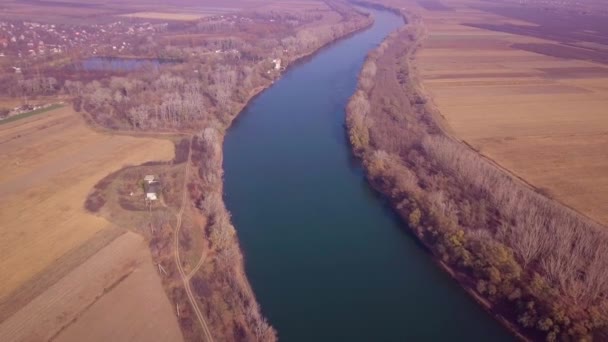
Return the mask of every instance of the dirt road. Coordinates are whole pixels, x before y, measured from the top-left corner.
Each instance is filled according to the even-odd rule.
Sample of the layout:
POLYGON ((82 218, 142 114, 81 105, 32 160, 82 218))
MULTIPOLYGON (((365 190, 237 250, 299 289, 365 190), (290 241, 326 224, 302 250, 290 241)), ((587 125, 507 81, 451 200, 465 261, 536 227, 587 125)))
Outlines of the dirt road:
POLYGON ((182 202, 180 210, 177 215, 177 219, 174 237, 175 246, 174 247, 174 257, 188 297, 204 332, 204 339, 209 342, 214 341, 204 317, 199 308, 191 289, 189 281, 190 277, 183 269, 180 258, 179 251, 179 233, 182 223, 182 219, 187 203, 188 198, 187 183, 190 171, 190 163, 192 151, 192 139, 191 137, 190 142, 188 158, 186 162, 186 167, 184 176, 184 180, 182 202))

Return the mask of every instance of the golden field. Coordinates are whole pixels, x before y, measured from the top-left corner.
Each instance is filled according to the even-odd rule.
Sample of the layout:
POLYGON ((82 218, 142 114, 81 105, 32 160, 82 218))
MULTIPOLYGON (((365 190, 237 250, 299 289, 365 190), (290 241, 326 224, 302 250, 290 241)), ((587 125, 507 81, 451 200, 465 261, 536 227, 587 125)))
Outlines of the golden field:
POLYGON ((207 3, 193 7, 187 8, 180 8, 176 6, 159 7, 159 11, 140 11, 118 15, 122 17, 160 20, 181 21, 186 21, 197 20, 208 16, 236 14, 240 11, 258 11, 262 12, 277 11, 293 11, 322 13, 326 15, 331 15, 337 18, 336 23, 340 19, 339 14, 332 12, 326 3, 316 0, 285 1, 279 0, 267 1, 253 0, 242 0, 238 1, 228 1, 220 3, 207 3))
MULTIPOLYGON (((473 8, 475 1, 445 2, 451 7, 446 10, 432 10, 417 8, 423 20, 426 36, 415 57, 415 64, 424 90, 440 113, 446 130, 514 174, 550 196, 603 224, 608 224, 608 80, 608 66, 598 61, 560 57, 560 53, 566 48, 558 42, 540 36, 522 35, 477 27, 484 25, 510 25, 519 29, 539 24, 511 18, 473 8), (551 47, 552 54, 543 54, 521 49, 522 46, 551 47)), ((594 48, 599 51, 608 47, 598 43, 593 43, 594 48)), ((580 41, 577 46, 591 45, 580 41)))
POLYGON ((169 334, 172 340, 182 338, 171 306, 163 290, 143 238, 114 226, 104 219, 87 213, 83 204, 91 188, 106 175, 127 165, 138 164, 151 160, 165 160, 173 157, 174 147, 170 141, 106 135, 91 130, 71 108, 65 107, 0 126, 0 155, 3 162, 0 166, 0 221, 2 225, 0 232, 0 270, 4 276, 0 288, 0 335, 10 341, 59 339, 64 340, 82 340, 76 332, 81 321, 96 314, 109 301, 114 301, 116 312, 132 312, 130 321, 119 322, 116 315, 92 325, 87 325, 87 340, 107 340, 109 331, 124 332, 128 339, 149 340, 150 336, 169 334), (133 295, 125 299, 125 286, 133 295), (159 322, 149 327, 145 322, 159 322), (157 317, 163 317, 161 325, 157 317))

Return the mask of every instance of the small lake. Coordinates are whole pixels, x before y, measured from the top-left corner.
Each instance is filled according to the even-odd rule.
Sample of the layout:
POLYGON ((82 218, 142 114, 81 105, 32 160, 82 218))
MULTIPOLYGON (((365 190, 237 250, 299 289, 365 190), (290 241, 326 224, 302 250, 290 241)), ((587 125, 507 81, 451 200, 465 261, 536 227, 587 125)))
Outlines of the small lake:
POLYGON ((345 134, 345 105, 356 88, 358 75, 367 54, 391 32, 404 24, 400 16, 384 11, 370 10, 376 19, 373 27, 323 49, 308 60, 290 69, 271 87, 254 100, 240 115, 228 133, 224 145, 225 201, 232 215, 245 256, 247 274, 264 314, 277 330, 281 341, 514 341, 513 337, 488 314, 452 279, 435 264, 428 253, 407 230, 385 203, 367 184, 359 162, 353 159, 345 134))
POLYGON ((145 68, 150 68, 157 69, 163 65, 174 64, 178 62, 173 60, 153 59, 131 58, 109 57, 90 57, 85 59, 78 65, 76 67, 86 71, 104 71, 123 72, 127 72, 145 68))

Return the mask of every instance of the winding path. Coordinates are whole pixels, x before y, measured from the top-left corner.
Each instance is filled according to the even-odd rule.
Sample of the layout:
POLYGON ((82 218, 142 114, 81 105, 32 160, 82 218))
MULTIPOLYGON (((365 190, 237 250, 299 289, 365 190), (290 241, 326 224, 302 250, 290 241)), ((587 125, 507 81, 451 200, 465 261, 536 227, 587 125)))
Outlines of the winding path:
POLYGON ((204 251, 196 266, 191 270, 187 276, 188 279, 190 279, 193 277, 203 264, 206 259, 206 254, 204 251))
MULTIPOLYGON (((179 252, 179 234, 182 224, 182 219, 185 209, 187 201, 187 183, 190 171, 190 163, 192 151, 192 136, 190 139, 188 158, 186 162, 186 167, 184 175, 183 193, 181 206, 177 216, 176 226, 174 234, 174 257, 188 297, 191 305, 195 312, 203 331, 205 341, 212 342, 214 341, 206 321, 202 313, 199 308, 190 286, 190 275, 187 275, 182 267, 179 252)), ((198 264, 201 264, 204 259, 202 257, 198 264)))

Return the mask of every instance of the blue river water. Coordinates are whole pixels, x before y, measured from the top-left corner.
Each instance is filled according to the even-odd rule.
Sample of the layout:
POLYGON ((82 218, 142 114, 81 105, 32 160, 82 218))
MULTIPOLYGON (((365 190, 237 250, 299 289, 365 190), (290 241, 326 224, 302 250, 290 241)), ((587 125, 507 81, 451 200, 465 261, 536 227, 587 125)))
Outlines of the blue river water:
POLYGON ((357 84, 357 77, 366 56, 391 32, 404 24, 400 16, 384 11, 370 10, 376 19, 373 27, 331 45, 286 72, 281 79, 255 99, 239 116, 227 135, 224 148, 225 200, 232 215, 245 256, 247 274, 264 314, 278 331, 279 340, 287 341, 512 341, 510 334, 468 296, 465 291, 433 262, 430 255, 410 234, 385 203, 366 183, 360 165, 351 155, 344 129, 345 107, 357 84))

